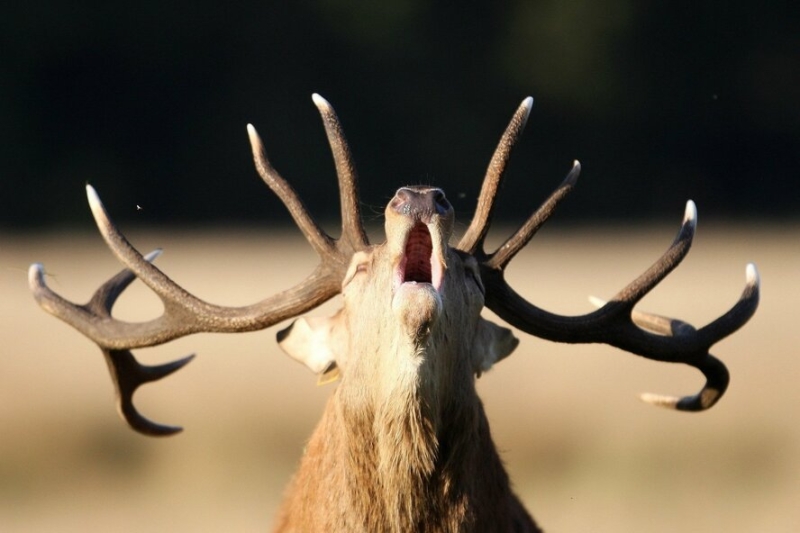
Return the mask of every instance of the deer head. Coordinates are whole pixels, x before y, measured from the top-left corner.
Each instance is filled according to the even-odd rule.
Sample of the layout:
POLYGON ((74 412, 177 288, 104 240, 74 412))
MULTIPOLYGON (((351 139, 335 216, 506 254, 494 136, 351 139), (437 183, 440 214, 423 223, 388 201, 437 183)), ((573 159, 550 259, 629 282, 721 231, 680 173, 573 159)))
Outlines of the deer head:
POLYGON ((510 331, 479 316, 485 306, 518 330, 552 341, 570 343, 605 343, 652 360, 689 364, 702 372, 707 381, 699 393, 681 398, 648 394, 642 398, 651 403, 684 411, 699 411, 713 406, 726 391, 729 379, 726 367, 709 353, 710 347, 745 324, 757 309, 760 285, 754 264, 746 267, 746 286, 738 302, 724 314, 699 330, 683 321, 634 310, 635 305, 679 264, 689 251, 696 226, 696 209, 689 200, 677 238, 652 266, 595 311, 581 316, 561 316, 540 309, 516 293, 504 280, 505 269, 575 185, 581 168, 577 160, 563 181, 522 226, 492 253, 483 249, 497 194, 509 156, 528 118, 533 99, 525 99, 514 114, 488 166, 473 219, 456 246, 451 246, 454 212, 443 191, 434 187, 401 187, 386 207, 386 242, 372 246, 368 241, 361 221, 355 168, 338 119, 328 102, 314 94, 333 153, 341 196, 342 236, 334 240, 311 217, 294 191, 267 160, 258 133, 247 125, 256 167, 263 180, 279 196, 321 261, 314 271, 299 285, 246 307, 225 307, 208 303, 187 292, 152 264, 159 251, 142 256, 110 220, 94 188, 87 186, 88 201, 101 235, 126 268, 100 286, 88 303, 81 305, 67 301, 46 286, 42 266, 34 263, 28 272, 31 289, 40 306, 92 339, 104 353, 116 386, 119 411, 134 430, 151 435, 170 435, 181 428, 154 423, 141 415, 132 404, 133 392, 142 384, 162 378, 185 365, 192 356, 155 367, 140 365, 129 350, 157 345, 197 332, 237 332, 259 330, 304 313, 341 292, 343 307, 331 318, 300 318, 277 335, 281 348, 324 379, 340 374, 342 382, 335 396, 349 409, 376 410, 391 403, 402 409, 423 409, 424 430, 437 435, 446 424, 441 416, 465 403, 478 406, 473 380, 514 350, 518 342, 510 331), (128 323, 112 318, 111 310, 120 293, 137 277, 163 301, 164 314, 145 323, 128 323), (405 394, 409 402, 393 401, 405 394))
POLYGON ((448 246, 453 228, 453 209, 440 189, 429 187, 404 187, 398 190, 386 209, 386 242, 355 253, 342 283, 343 306, 334 316, 327 318, 301 318, 278 334, 279 343, 287 353, 320 375, 341 375, 340 396, 348 396, 345 408, 374 414, 379 417, 402 418, 419 411, 434 434, 441 429, 444 413, 455 413, 464 408, 470 410, 477 397, 474 393, 474 379, 512 351, 519 343, 509 329, 498 326, 480 317, 485 291, 475 257, 448 246))

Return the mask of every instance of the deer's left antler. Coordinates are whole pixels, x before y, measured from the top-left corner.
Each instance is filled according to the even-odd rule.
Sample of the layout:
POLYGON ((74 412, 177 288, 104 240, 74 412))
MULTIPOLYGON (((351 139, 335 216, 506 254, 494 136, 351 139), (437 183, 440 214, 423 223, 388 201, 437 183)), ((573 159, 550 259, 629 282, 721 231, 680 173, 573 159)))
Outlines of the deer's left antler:
POLYGON ((725 392, 729 382, 729 374, 723 363, 709 353, 711 346, 743 326, 755 313, 759 300, 759 278, 755 265, 747 264, 745 288, 738 302, 728 312, 698 330, 684 321, 636 311, 634 307, 680 263, 689 251, 696 228, 696 207, 692 201, 687 202, 683 223, 673 243, 655 263, 608 302, 600 302, 600 308, 589 314, 578 316, 564 316, 551 313, 535 306, 516 293, 504 279, 505 268, 555 210, 556 206, 575 187, 581 168, 577 160, 561 184, 516 232, 491 254, 484 251, 484 240, 489 228, 496 194, 502 180, 510 153, 520 135, 530 111, 533 99, 527 98, 521 104, 503 135, 488 168, 473 220, 457 248, 476 256, 481 266, 481 274, 486 287, 486 306, 510 324, 530 334, 553 341, 568 343, 605 343, 653 360, 688 364, 700 370, 706 378, 706 384, 698 394, 682 398, 644 393, 642 398, 649 403, 686 411, 701 411, 713 406, 725 392))

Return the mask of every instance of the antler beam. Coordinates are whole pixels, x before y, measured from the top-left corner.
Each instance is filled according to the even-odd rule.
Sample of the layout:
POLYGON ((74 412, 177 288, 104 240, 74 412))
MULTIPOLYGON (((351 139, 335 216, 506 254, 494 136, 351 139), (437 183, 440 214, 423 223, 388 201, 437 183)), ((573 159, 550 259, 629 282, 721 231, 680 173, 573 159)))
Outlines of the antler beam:
POLYGON ((505 172, 505 165, 529 113, 532 100, 527 97, 516 111, 503 135, 487 170, 473 221, 458 246, 461 250, 473 253, 480 260, 482 277, 486 287, 486 305, 507 322, 528 333, 552 341, 568 343, 605 343, 650 359, 687 364, 699 369, 706 378, 706 384, 698 394, 681 398, 649 394, 642 397, 650 403, 687 411, 697 411, 709 408, 720 398, 727 388, 729 377, 726 367, 709 353, 711 346, 744 325, 754 314, 759 302, 759 279, 754 264, 747 265, 745 288, 738 302, 727 312, 703 328, 697 329, 682 321, 634 311, 634 306, 672 271, 689 252, 696 227, 696 207, 692 201, 688 202, 680 231, 672 244, 652 266, 596 311, 582 316, 561 316, 540 309, 516 293, 504 280, 505 268, 517 253, 524 247, 575 185, 581 168, 577 160, 563 182, 528 220, 493 253, 483 251, 484 237, 488 232, 496 194, 505 172))
POLYGON ((162 344, 176 338, 199 332, 238 332, 260 330, 314 308, 337 294, 353 253, 369 245, 361 219, 355 168, 339 120, 330 104, 317 94, 313 99, 321 115, 332 148, 342 199, 342 237, 335 239, 326 234, 311 216, 294 190, 271 165, 265 154, 261 140, 253 126, 247 126, 257 172, 282 201, 311 245, 320 257, 320 263, 304 281, 292 288, 248 306, 226 307, 205 302, 183 289, 152 263, 161 250, 144 256, 130 243, 111 220, 94 188, 86 186, 88 201, 98 229, 112 252, 126 268, 101 286, 87 304, 81 305, 66 300, 46 286, 43 265, 33 264, 29 271, 29 284, 36 300, 43 309, 74 327, 97 344, 105 355, 117 390, 119 410, 130 425, 139 432, 154 435, 173 434, 181 428, 157 424, 145 418, 136 411, 131 397, 141 384, 163 378, 188 363, 191 357, 154 367, 139 364, 129 350, 162 344), (118 297, 136 277, 146 284, 162 301, 165 310, 160 317, 141 323, 131 323, 112 318, 111 310, 118 297))

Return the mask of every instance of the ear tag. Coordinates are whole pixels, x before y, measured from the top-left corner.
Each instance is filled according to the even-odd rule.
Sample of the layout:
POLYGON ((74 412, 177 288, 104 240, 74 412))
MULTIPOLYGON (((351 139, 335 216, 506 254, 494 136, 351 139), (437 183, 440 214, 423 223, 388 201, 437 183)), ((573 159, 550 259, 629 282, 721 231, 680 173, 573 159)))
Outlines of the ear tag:
POLYGON ((333 360, 325 370, 318 378, 317 382, 317 386, 323 386, 334 382, 340 379, 341 375, 339 368, 333 360))

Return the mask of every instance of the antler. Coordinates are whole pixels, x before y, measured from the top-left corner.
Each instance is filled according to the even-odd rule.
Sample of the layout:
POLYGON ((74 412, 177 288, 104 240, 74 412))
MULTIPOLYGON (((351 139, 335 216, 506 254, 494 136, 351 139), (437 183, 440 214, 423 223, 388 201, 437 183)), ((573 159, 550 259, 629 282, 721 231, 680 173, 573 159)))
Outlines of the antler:
POLYGON ((520 106, 502 137, 487 171, 474 219, 458 246, 462 250, 474 254, 481 264, 481 272, 486 289, 486 306, 512 325, 530 334, 553 341, 568 343, 605 343, 653 360, 688 364, 700 370, 706 378, 706 383, 698 394, 681 398, 650 394, 643 394, 641 398, 649 403, 686 411, 701 411, 713 406, 725 392, 729 382, 729 375, 725 365, 709 353, 711 346, 734 332, 747 322, 755 312, 759 299, 759 278, 755 265, 747 264, 745 288, 738 302, 727 312, 709 324, 699 329, 679 320, 636 311, 634 307, 680 263, 689 251, 696 228, 696 209, 693 202, 688 201, 682 226, 671 246, 654 264, 607 303, 595 300, 600 306, 599 310, 580 316, 562 316, 542 310, 518 295, 504 280, 505 268, 551 215, 560 201, 575 187, 581 166, 577 161, 562 183, 530 218, 494 252, 486 253, 483 248, 490 221, 496 193, 502 180, 508 157, 525 123, 532 101, 529 97, 520 106))
POLYGON ((97 344, 107 359, 117 392, 119 410, 131 427, 140 432, 153 435, 168 435, 180 431, 179 427, 159 425, 137 413, 132 401, 133 392, 142 384, 162 378, 179 369, 191 360, 191 356, 164 365, 152 367, 139 364, 129 350, 162 344, 176 338, 199 332, 238 332, 259 330, 312 309, 337 294, 353 253, 366 247, 368 243, 361 219, 357 187, 357 177, 347 143, 335 112, 327 101, 315 94, 313 100, 321 115, 335 160, 342 205, 342 236, 337 240, 326 234, 310 215, 294 190, 271 165, 264 152, 261 140, 252 124, 247 127, 257 171, 266 183, 284 203, 303 234, 320 257, 320 263, 304 281, 294 287, 251 305, 242 307, 224 307, 205 302, 183 289, 151 263, 160 253, 160 249, 144 256, 135 249, 112 222, 94 189, 87 185, 88 201, 99 230, 111 250, 127 268, 101 285, 87 304, 81 305, 68 301, 46 286, 42 264, 33 264, 29 271, 29 283, 35 298, 42 308, 74 327, 97 344), (165 310, 160 317, 141 323, 131 323, 112 318, 111 310, 118 297, 135 278, 140 278, 161 300, 165 310))

